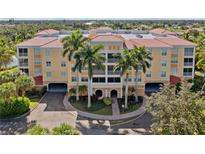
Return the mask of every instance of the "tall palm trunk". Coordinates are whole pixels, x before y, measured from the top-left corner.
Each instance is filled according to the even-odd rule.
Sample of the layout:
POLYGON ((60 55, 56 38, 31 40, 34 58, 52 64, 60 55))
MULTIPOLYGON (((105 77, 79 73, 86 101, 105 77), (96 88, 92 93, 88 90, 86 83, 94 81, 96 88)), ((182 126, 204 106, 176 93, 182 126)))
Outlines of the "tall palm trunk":
POLYGON ((77 69, 77 76, 76 89, 76 100, 79 101, 79 71, 77 69))
POLYGON ((136 76, 137 80, 136 78, 135 91, 135 101, 138 102, 137 87, 138 83, 138 74, 136 72, 136 76))
POLYGON ((203 84, 203 85, 200 92, 202 94, 205 87, 205 79, 204 77, 203 84))
POLYGON ((92 84, 91 86, 92 82, 91 84, 91 79, 92 78, 88 77, 88 106, 86 107, 90 108, 91 106, 91 88, 92 84))
POLYGON ((128 107, 128 72, 126 75, 126 83, 125 87, 126 85, 125 90, 125 109, 129 108, 128 107))

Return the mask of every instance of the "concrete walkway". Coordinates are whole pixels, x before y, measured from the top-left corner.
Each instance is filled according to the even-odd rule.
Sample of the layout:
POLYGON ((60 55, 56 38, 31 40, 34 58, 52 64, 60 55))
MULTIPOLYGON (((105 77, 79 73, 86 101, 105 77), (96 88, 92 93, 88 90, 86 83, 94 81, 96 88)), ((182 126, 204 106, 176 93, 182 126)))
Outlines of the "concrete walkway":
POLYGON ((88 118, 88 119, 105 120, 119 120, 126 119, 139 116, 140 115, 144 113, 145 113, 145 108, 143 104, 138 110, 137 110, 129 113, 116 115, 102 115, 94 114, 82 111, 79 110, 73 107, 68 100, 69 98, 68 94, 66 94, 63 101, 64 105, 66 109, 66 110, 74 112, 77 111, 78 115, 82 117, 88 118))
POLYGON ((118 106, 117 98, 112 98, 112 114, 115 116, 120 115, 119 104, 118 106))

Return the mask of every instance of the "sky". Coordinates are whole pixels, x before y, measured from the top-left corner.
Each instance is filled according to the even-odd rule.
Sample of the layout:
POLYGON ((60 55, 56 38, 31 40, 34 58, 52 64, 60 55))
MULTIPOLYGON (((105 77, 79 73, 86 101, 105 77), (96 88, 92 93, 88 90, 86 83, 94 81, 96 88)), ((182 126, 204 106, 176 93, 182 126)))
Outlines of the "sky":
POLYGON ((1 0, 0 18, 112 18, 133 18, 137 19, 142 18, 163 18, 161 19, 170 18, 195 18, 199 19, 201 18, 205 18, 205 13, 204 8, 205 4, 204 0, 1 0))

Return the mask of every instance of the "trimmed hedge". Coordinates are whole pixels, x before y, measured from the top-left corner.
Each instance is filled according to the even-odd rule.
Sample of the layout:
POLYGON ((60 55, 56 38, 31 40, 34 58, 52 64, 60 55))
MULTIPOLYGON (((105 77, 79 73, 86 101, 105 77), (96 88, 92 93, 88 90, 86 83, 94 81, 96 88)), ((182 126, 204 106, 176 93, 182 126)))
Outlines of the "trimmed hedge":
POLYGON ((0 118, 4 118, 13 117, 20 115, 28 111, 29 110, 30 100, 29 98, 23 97, 25 98, 21 97, 12 97, 12 98, 6 101, 1 98, 0 99, 0 118))

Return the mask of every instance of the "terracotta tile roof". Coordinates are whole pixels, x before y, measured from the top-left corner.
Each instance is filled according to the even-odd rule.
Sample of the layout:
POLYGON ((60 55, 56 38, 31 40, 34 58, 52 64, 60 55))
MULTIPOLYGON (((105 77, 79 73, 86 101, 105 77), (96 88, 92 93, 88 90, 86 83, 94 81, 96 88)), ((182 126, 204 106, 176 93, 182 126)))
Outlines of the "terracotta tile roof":
POLYGON ((39 32, 35 34, 36 36, 41 35, 49 35, 57 33, 59 33, 59 31, 58 30, 50 29, 46 29, 48 30, 44 30, 39 32))
POLYGON ((195 46, 195 44, 189 41, 185 40, 175 37, 157 37, 156 39, 167 44, 174 46, 195 46))
POLYGON ((177 35, 177 33, 176 32, 172 32, 161 28, 158 28, 150 30, 151 33, 162 34, 173 35, 177 35))
POLYGON ((123 42, 124 40, 124 38, 122 36, 118 35, 97 35, 90 38, 92 39, 90 40, 94 41, 99 42, 97 41, 102 42, 100 41, 105 42, 115 42, 115 41, 119 42, 123 42))
POLYGON ((40 47, 45 48, 62 48, 63 47, 63 43, 58 39, 56 40, 55 40, 46 44, 40 47))
POLYGON ((34 37, 34 38, 27 40, 19 44, 17 44, 17 47, 23 46, 28 47, 38 46, 39 47, 55 40, 57 39, 54 37, 34 37))
POLYGON ((133 45, 140 46, 149 47, 147 48, 152 48, 152 47, 154 48, 157 47, 155 48, 160 47, 158 48, 163 47, 173 47, 171 45, 164 43, 163 42, 156 39, 132 39, 129 41, 133 42, 133 45))

